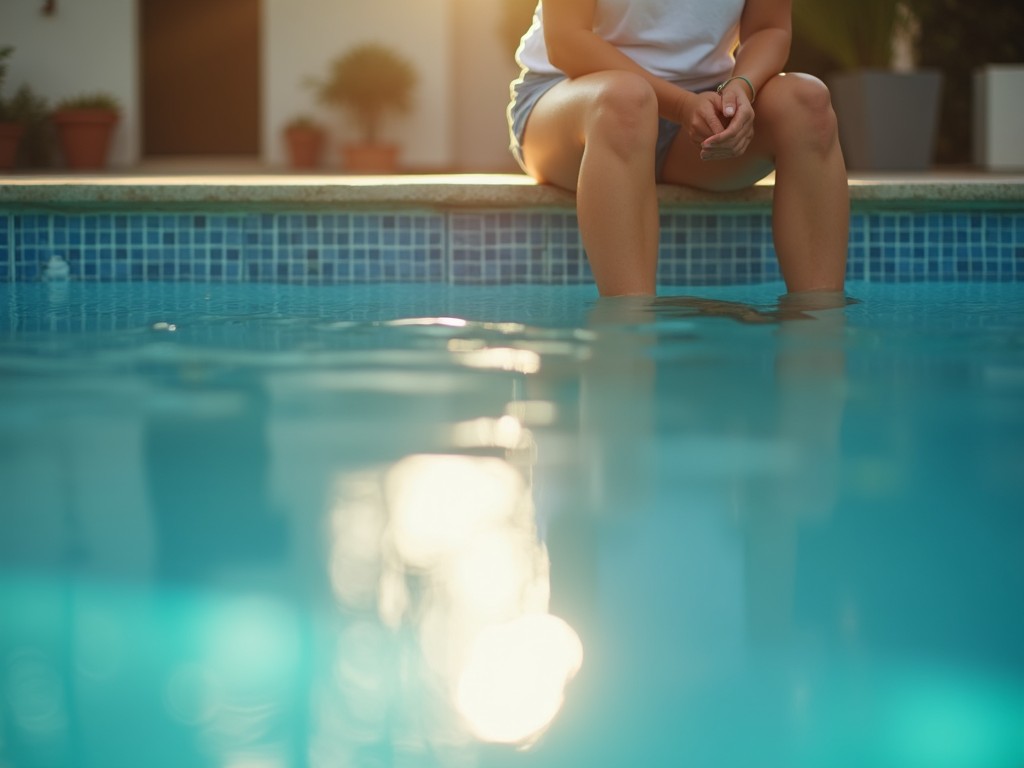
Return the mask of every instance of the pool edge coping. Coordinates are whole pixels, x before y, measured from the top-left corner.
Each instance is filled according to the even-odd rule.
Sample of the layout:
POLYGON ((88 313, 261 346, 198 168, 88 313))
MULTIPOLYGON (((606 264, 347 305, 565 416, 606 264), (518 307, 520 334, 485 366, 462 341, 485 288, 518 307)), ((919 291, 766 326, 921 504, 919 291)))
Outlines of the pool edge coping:
MULTIPOLYGON (((215 208, 221 209, 316 208, 525 209, 574 209, 574 194, 515 174, 463 174, 408 176, 272 175, 250 176, 143 176, 116 174, 99 174, 88 176, 0 176, 0 209, 107 209, 125 207, 148 209, 215 208)), ((853 208, 929 207, 938 208, 975 204, 1024 209, 1024 175, 993 175, 898 177, 851 176, 849 188, 853 208)), ((711 192, 671 185, 658 185, 659 204, 665 208, 766 207, 772 203, 774 180, 770 177, 747 189, 728 192, 711 192)))

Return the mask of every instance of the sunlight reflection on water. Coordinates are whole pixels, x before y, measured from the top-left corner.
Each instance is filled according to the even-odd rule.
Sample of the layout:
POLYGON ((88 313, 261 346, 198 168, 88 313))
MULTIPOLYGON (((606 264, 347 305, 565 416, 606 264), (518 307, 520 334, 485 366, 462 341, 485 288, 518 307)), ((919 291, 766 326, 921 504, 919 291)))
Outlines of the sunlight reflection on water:
MULTIPOLYGON (((532 496, 524 472, 500 457, 424 454, 405 457, 375 477, 341 478, 341 492, 331 518, 335 538, 332 577, 338 599, 354 607, 375 597, 380 628, 394 631, 410 623, 427 663, 454 714, 458 713, 477 739, 524 744, 547 728, 560 709, 564 687, 582 664, 582 646, 571 626, 547 613, 550 590, 546 549, 538 538, 532 496)), ((464 424, 462 441, 515 450, 524 432, 518 422, 507 415, 497 422, 464 424)))

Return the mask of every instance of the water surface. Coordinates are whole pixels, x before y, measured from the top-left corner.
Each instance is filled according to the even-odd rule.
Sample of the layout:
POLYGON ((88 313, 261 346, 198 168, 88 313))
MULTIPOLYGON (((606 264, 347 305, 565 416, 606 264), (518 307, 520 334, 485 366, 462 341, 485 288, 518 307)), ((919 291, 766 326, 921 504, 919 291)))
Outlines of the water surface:
POLYGON ((652 305, 595 301, 591 287, 30 285, 0 290, 0 766, 260 766, 851 766, 1022 766, 1024 754, 1024 285, 850 285, 860 303, 826 311, 779 312, 780 285, 699 289, 700 302, 671 296, 652 305))

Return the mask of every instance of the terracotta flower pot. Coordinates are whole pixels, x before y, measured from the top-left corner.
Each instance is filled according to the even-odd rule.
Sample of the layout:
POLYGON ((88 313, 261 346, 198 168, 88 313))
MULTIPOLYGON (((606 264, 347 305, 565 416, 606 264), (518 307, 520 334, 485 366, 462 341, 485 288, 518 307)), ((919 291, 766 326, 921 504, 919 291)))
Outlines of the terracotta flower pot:
POLYGON ((57 112, 53 117, 57 130, 59 142, 67 167, 76 170, 99 169, 106 167, 111 139, 119 117, 117 112, 101 109, 68 109, 57 112))
POLYGON ((16 162, 19 143, 26 127, 21 123, 13 122, 1 122, 0 127, 0 170, 9 170, 14 168, 16 162))
POLYGON ((319 167, 324 143, 324 135, 322 131, 312 128, 292 126, 286 129, 285 136, 290 167, 294 169, 315 169, 319 167))
POLYGON ((393 144, 343 144, 342 149, 342 155, 343 169, 351 173, 362 174, 387 174, 396 172, 399 147, 393 144))

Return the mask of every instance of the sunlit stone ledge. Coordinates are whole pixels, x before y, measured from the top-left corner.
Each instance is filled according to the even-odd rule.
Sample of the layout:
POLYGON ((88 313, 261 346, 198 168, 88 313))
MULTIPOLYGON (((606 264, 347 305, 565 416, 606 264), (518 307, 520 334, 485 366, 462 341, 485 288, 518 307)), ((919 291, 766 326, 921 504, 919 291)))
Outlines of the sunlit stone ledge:
MULTIPOLYGON (((95 208, 106 209, 248 209, 362 208, 369 209, 411 208, 474 209, 573 208, 573 194, 535 182, 520 174, 470 174, 371 176, 270 174, 266 175, 154 175, 106 173, 91 175, 0 175, 0 208, 63 209, 95 208)), ((870 208, 964 208, 966 204, 983 204, 987 208, 1024 208, 1024 174, 948 173, 909 175, 852 175, 849 182, 853 207, 870 208)), ((770 177, 750 188, 735 192, 716 193, 665 185, 658 188, 662 207, 770 206, 775 180, 770 177)))

